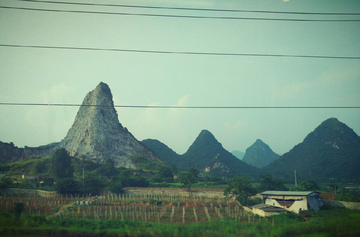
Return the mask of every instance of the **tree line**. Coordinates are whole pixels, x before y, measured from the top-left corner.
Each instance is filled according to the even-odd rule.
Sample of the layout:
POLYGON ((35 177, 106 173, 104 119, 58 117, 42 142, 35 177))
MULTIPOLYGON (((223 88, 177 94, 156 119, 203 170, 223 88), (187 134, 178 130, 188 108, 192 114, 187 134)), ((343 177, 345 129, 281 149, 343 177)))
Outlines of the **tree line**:
MULTIPOLYGON (((286 191, 290 189, 285 185, 284 179, 274 177, 269 174, 261 175, 255 180, 246 175, 244 175, 230 179, 226 179, 205 173, 201 173, 198 169, 192 168, 186 171, 178 171, 176 165, 169 166, 166 164, 158 166, 156 171, 145 171, 141 169, 127 169, 122 167, 116 168, 112 159, 107 159, 104 164, 97 163, 83 159, 71 157, 64 147, 56 150, 49 159, 43 159, 36 163, 35 169, 36 173, 45 174, 42 178, 43 186, 48 186, 62 194, 85 195, 99 195, 101 191, 105 189, 109 190, 113 193, 119 194, 123 192, 125 187, 147 187, 156 184, 160 187, 164 187, 168 184, 179 184, 175 187, 181 187, 185 188, 189 191, 199 182, 225 185, 224 194, 229 197, 235 197, 242 205, 249 205, 252 201, 248 199, 258 193, 269 190, 286 191)), ((322 188, 313 180, 309 180, 301 183, 298 187, 291 188, 291 190, 306 191, 317 191, 322 188)), ((346 201, 356 201, 357 199, 342 190, 338 190, 337 198, 346 201)), ((0 181, 0 189, 14 186, 9 177, 3 177, 0 181)), ((335 189, 339 188, 334 185, 329 188, 335 189)))

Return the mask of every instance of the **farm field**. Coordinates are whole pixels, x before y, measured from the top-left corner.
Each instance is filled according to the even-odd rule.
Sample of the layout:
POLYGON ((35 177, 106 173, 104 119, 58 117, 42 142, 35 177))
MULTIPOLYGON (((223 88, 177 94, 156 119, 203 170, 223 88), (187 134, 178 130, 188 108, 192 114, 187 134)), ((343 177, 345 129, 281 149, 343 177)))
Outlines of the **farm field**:
POLYGON ((83 198, 70 196, 53 198, 35 197, 22 197, 15 194, 11 197, 4 197, 0 199, 0 208, 6 213, 10 212, 15 203, 24 203, 23 215, 49 215, 48 217, 66 218, 92 220, 101 220, 118 219, 122 221, 127 220, 149 222, 154 222, 171 224, 186 224, 199 222, 220 220, 227 219, 233 219, 239 221, 247 221, 256 222, 253 215, 245 212, 241 205, 237 202, 233 202, 222 198, 214 198, 194 196, 164 195, 159 195, 155 194, 149 195, 129 195, 107 195, 96 198, 84 197, 83 198))
POLYGON ((360 236, 360 211, 326 207, 324 210, 305 213, 304 215, 297 215, 293 213, 283 214, 269 218, 263 218, 246 212, 240 204, 223 198, 200 196, 185 196, 164 194, 112 195, 105 195, 95 199, 91 197, 78 197, 70 196, 51 198, 46 198, 38 196, 22 196, 14 194, 0 198, 0 231, 1 235, 10 237, 25 234, 32 234, 48 236, 53 235, 112 236, 243 236, 360 236), (14 207, 15 203, 24 203, 24 208, 20 216, 14 215, 14 207))

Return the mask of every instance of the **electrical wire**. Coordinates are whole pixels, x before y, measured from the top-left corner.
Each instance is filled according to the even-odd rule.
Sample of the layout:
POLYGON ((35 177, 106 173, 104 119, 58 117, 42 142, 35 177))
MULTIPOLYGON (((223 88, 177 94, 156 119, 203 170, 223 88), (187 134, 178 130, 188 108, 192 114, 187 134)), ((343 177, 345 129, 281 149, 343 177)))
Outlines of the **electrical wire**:
POLYGON ((83 47, 57 46, 51 46, 29 45, 5 44, 0 44, 0 47, 28 48, 47 49, 75 50, 99 51, 110 51, 119 52, 140 53, 163 54, 189 55, 196 55, 219 56, 229 56, 264 57, 273 57, 296 58, 306 58, 329 59, 344 59, 359 60, 360 57, 346 56, 336 56, 314 55, 296 55, 274 54, 259 54, 237 53, 227 53, 205 52, 197 52, 175 51, 171 51, 149 50, 125 49, 111 48, 105 48, 83 47))
POLYGON ((37 11, 50 12, 67 13, 100 14, 113 15, 134 16, 157 17, 180 18, 206 19, 210 19, 233 20, 243 20, 278 21, 302 22, 360 22, 360 19, 298 19, 292 18, 294 19, 288 18, 271 18, 249 17, 238 17, 220 16, 216 17, 212 16, 206 16, 184 15, 178 15, 160 14, 138 13, 113 12, 93 11, 68 10, 53 9, 33 8, 16 7, 6 6, 0 6, 0 8, 7 9, 20 10, 37 11))
POLYGON ((51 103, 53 104, 47 103, 20 103, 0 102, 0 105, 9 106, 44 106, 67 107, 105 107, 128 108, 135 108, 158 109, 360 109, 360 106, 162 106, 140 105, 107 105, 85 104, 77 104, 51 103))
POLYGON ((68 2, 50 1, 28 0, 19 0, 17 1, 30 2, 42 3, 55 4, 71 5, 92 6, 112 7, 135 8, 151 9, 174 10, 180 10, 199 11, 222 12, 226 12, 249 13, 255 13, 278 14, 288 14, 311 15, 324 15, 339 16, 360 15, 360 13, 337 13, 331 12, 327 13, 315 12, 289 12, 277 11, 255 10, 246 10, 226 9, 222 9, 200 8, 194 8, 172 7, 150 6, 139 5, 135 5, 113 4, 91 3, 68 2))

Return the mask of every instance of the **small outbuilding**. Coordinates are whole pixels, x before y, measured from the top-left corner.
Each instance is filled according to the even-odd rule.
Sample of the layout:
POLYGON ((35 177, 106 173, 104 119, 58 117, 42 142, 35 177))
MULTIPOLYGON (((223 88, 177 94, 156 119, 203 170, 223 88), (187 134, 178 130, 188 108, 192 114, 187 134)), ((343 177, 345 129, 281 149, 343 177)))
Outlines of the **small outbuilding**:
POLYGON ((291 211, 296 213, 300 213, 301 211, 314 210, 320 210, 320 207, 324 205, 320 197, 318 192, 308 191, 266 191, 261 194, 263 198, 263 204, 265 204, 282 208, 288 211, 291 211))

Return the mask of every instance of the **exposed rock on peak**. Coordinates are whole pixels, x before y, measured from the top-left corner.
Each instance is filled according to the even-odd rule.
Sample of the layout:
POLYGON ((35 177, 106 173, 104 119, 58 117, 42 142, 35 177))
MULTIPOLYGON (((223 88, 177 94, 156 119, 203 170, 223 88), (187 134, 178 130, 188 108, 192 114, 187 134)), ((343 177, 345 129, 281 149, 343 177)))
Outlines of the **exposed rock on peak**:
POLYGON ((110 89, 107 84, 101 82, 95 89, 87 94, 75 118, 75 120, 66 137, 60 142, 59 147, 64 147, 73 156, 81 156, 94 161, 102 163, 109 157, 114 161, 116 166, 127 167, 135 167, 129 156, 140 155, 153 160, 159 160, 154 154, 138 141, 120 124, 112 99, 112 95, 110 89))

